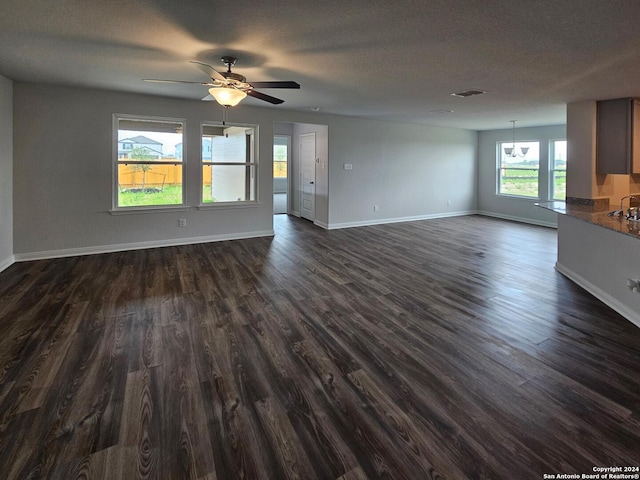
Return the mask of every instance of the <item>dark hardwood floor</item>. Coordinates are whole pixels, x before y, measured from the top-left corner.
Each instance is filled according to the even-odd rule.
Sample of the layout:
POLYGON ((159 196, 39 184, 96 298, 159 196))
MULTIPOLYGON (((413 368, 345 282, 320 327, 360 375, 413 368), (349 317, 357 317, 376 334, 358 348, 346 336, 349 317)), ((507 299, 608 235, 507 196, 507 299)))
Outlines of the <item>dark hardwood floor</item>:
POLYGON ((277 215, 275 237, 19 263, 0 273, 0 479, 340 479, 542 479, 544 474, 593 473, 593 466, 640 465, 640 330, 556 272, 556 231, 475 216, 326 231, 303 220, 277 215))

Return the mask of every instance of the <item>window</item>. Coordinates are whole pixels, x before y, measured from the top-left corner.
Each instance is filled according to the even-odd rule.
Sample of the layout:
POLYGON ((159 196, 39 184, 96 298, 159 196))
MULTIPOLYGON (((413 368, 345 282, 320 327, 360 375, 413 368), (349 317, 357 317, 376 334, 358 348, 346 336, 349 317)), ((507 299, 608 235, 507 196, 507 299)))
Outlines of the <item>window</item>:
POLYGON ((497 154, 498 162, 498 194, 503 195, 539 198, 539 142, 514 142, 498 142, 498 150, 497 154), (514 147, 515 157, 507 156, 503 147, 514 147))
POLYGON ((274 136, 274 145, 273 158, 274 164, 273 166, 274 178, 287 178, 287 162, 288 154, 287 150, 288 148, 289 138, 285 136, 274 136))
POLYGON ((551 173, 550 177, 551 181, 550 190, 550 198, 554 200, 560 200, 564 201, 566 198, 566 178, 567 156, 567 140, 556 140, 550 142, 550 161, 551 173))
POLYGON ((225 125, 212 123, 202 125, 201 145, 202 149, 202 200, 202 204, 255 202, 257 198, 257 125, 225 125))
POLYGON ((117 133, 117 153, 114 168, 114 209, 184 205, 183 176, 182 156, 176 156, 176 146, 183 143, 184 120, 133 117, 122 115, 114 115, 114 129, 117 133))

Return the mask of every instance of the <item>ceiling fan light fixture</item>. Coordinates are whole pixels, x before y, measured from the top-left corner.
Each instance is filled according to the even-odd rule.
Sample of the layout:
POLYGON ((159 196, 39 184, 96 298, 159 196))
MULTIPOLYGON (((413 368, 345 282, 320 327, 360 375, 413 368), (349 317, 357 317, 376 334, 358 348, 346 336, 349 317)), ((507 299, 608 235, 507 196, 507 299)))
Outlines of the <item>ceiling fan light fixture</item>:
POLYGON ((232 88, 224 87, 214 87, 209 89, 209 92, 214 98, 218 103, 226 107, 230 107, 238 105, 247 95, 244 91, 232 88))

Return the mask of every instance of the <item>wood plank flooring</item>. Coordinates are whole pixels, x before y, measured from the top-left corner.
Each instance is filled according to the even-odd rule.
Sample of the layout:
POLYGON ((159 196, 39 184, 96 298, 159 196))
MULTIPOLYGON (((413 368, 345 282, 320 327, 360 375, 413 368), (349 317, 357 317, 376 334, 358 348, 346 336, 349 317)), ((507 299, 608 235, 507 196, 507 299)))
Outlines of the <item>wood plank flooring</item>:
POLYGON ((476 216, 326 231, 303 220, 277 215, 275 237, 77 257, 15 264, 0 276, 0 479, 303 479, 361 480, 366 479, 540 479, 546 474, 591 474, 594 466, 640 465, 640 330, 556 272, 556 231, 476 216))

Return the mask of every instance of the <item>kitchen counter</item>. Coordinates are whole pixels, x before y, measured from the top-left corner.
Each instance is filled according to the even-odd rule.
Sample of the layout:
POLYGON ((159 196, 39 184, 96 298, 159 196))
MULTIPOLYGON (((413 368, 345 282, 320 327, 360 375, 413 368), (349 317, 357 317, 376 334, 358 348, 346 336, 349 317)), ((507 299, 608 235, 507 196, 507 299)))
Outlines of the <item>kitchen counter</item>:
POLYGON ((619 205, 608 205, 605 201, 600 207, 561 202, 548 202, 536 204, 540 207, 558 213, 558 255, 556 270, 583 288, 640 328, 640 291, 636 288, 632 289, 628 287, 640 279, 640 256, 636 255, 640 233, 640 222, 609 216, 609 212, 619 209, 619 205))
POLYGON ((640 239, 640 221, 630 221, 625 218, 609 216, 609 212, 619 209, 619 205, 610 205, 605 209, 584 205, 578 205, 566 204, 566 202, 555 201, 551 202, 537 203, 536 205, 542 208, 575 218, 598 226, 640 239))

